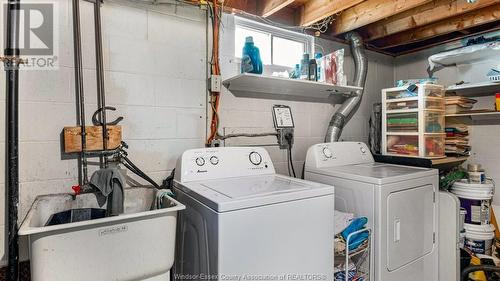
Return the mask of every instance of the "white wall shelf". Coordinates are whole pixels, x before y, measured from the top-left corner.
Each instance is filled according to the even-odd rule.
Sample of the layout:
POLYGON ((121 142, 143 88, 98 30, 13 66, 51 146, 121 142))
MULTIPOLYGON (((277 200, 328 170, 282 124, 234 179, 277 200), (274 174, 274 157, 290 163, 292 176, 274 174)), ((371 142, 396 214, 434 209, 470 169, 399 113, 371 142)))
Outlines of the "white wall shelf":
POLYGON ((312 102, 333 103, 340 103, 354 91, 363 89, 361 87, 349 86, 339 86, 326 83, 312 81, 274 77, 260 75, 247 73, 243 73, 223 81, 224 86, 237 97, 268 99, 312 102))
POLYGON ((447 95, 453 93, 459 96, 470 97, 488 96, 496 93, 500 93, 500 82, 494 83, 495 82, 485 81, 487 82, 474 83, 470 83, 459 85, 455 85, 447 87, 446 91, 447 95))
POLYGON ((467 112, 452 114, 447 114, 444 116, 449 117, 468 117, 474 120, 487 120, 500 119, 500 111, 492 111, 490 112, 467 112))

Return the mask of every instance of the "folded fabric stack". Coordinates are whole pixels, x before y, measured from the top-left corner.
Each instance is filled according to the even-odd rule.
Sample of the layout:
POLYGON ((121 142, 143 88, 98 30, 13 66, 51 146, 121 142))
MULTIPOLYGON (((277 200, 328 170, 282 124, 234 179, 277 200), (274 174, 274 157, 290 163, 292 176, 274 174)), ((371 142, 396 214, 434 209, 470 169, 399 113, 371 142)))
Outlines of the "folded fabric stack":
POLYGON ((446 98, 445 96, 446 108, 446 114, 450 114, 461 113, 468 111, 470 111, 473 107, 473 105, 478 101, 476 100, 459 96, 447 96, 446 98))
POLYGON ((469 134, 467 125, 456 123, 447 122, 445 130, 446 134, 445 145, 445 154, 451 154, 457 156, 466 156, 470 155, 471 148, 469 145, 469 140, 468 138, 469 134))

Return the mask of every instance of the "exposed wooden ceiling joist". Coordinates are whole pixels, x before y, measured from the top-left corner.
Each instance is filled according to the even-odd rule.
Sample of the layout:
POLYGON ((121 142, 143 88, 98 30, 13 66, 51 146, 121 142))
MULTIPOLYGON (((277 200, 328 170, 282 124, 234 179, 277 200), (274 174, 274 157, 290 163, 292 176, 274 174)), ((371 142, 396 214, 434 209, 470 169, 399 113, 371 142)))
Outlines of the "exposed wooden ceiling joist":
POLYGON ((352 30, 358 31, 369 44, 369 47, 383 53, 399 54, 418 49, 424 48, 428 42, 429 47, 437 44, 439 40, 446 40, 480 33, 484 30, 491 30, 491 26, 500 26, 499 10, 500 0, 477 0, 471 4, 464 0, 224 0, 224 6, 228 12, 248 14, 264 17, 272 21, 287 25, 308 26, 333 15, 333 22, 328 31, 321 36, 331 39, 340 38, 342 34, 352 30))
POLYGON ((262 0, 257 2, 259 12, 261 16, 266 17, 268 17, 281 10, 294 2, 296 0, 262 0))
POLYGON ((393 1, 381 0, 366 0, 350 8, 343 11, 335 18, 333 23, 330 28, 330 34, 335 35, 341 34, 358 28, 375 22, 380 20, 408 10, 430 2, 433 0, 397 0, 393 1))
POLYGON ((500 3, 483 8, 469 13, 444 20, 428 25, 381 38, 371 42, 370 44, 381 49, 389 49, 395 47, 429 39, 438 36, 482 25, 500 20, 500 3))
POLYGON ((299 21, 301 26, 308 26, 325 18, 340 12, 364 1, 362 0, 311 0, 306 2, 305 2, 303 6, 299 8, 299 21))
POLYGON ((224 2, 224 6, 226 11, 229 10, 229 12, 233 12, 244 11, 248 13, 256 15, 257 13, 257 8, 256 1, 254 0, 225 0, 224 2))
POLYGON ((364 27, 360 31, 363 35, 365 41, 370 41, 410 29, 426 25, 445 19, 463 14, 485 7, 492 5, 499 2, 498 0, 479 0, 473 3, 469 3, 464 0, 438 0, 432 2, 387 18, 364 27))

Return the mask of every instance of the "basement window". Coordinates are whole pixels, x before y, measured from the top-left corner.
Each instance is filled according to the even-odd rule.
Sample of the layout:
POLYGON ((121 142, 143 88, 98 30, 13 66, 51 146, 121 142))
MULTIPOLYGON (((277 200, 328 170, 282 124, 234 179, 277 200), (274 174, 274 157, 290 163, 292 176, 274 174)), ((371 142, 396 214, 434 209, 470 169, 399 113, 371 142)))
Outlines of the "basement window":
POLYGON ((252 36, 255 44, 259 49, 263 64, 268 65, 282 66, 289 67, 293 67, 300 62, 304 53, 311 54, 313 50, 314 40, 312 36, 267 25, 235 16, 235 57, 241 58, 246 36, 252 36))

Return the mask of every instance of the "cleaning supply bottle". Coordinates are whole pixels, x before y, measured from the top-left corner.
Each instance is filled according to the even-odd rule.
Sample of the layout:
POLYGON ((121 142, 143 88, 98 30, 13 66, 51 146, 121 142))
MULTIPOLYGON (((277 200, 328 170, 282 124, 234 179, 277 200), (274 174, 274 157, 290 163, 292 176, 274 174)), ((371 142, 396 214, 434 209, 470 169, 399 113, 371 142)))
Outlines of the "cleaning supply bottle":
POLYGON ((299 79, 300 77, 300 66, 301 65, 297 64, 296 63, 295 68, 290 74, 290 78, 295 79, 299 79))
POLYGON ((253 37, 251 36, 247 36, 245 42, 243 49, 241 65, 241 73, 249 73, 262 74, 263 70, 263 66, 259 50, 254 44, 253 37))
POLYGON ((322 61, 322 57, 323 57, 322 53, 316 53, 315 56, 317 68, 317 74, 316 72, 317 78, 316 82, 317 81, 323 81, 321 75, 322 61))
POLYGON ((303 54, 303 57, 301 61, 300 68, 300 79, 307 80, 308 80, 309 76, 309 54, 305 53, 307 54, 303 54))
POLYGON ((311 59, 309 62, 309 79, 307 80, 316 81, 317 81, 317 64, 315 59, 311 59))

